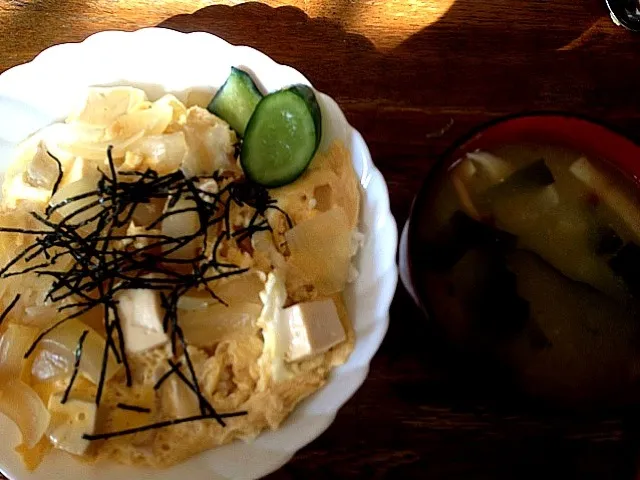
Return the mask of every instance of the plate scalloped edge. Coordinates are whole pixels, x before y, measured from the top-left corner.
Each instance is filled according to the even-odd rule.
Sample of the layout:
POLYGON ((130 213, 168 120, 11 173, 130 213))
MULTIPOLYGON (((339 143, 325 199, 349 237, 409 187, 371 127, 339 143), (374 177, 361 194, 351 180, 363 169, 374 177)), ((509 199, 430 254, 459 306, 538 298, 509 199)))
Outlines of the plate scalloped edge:
MULTIPOLYGON (((135 469, 109 464, 98 469, 72 460, 69 456, 58 454, 49 456, 35 473, 27 473, 12 448, 20 439, 16 429, 6 418, 0 416, 0 429, 5 435, 5 441, 0 444, 0 470, 12 480, 41 480, 53 478, 104 480, 115 478, 134 478, 174 479, 187 474, 193 479, 253 479, 267 474, 282 466, 301 448, 319 436, 333 421, 339 408, 356 392, 367 376, 370 362, 385 336, 389 322, 388 311, 397 285, 398 275, 395 261, 398 235, 396 223, 390 211, 388 190, 382 174, 373 164, 369 151, 361 135, 349 124, 335 101, 318 91, 323 115, 323 149, 332 139, 340 139, 349 147, 363 190, 363 212, 360 224, 367 238, 357 261, 360 276, 344 295, 356 332, 356 346, 348 361, 333 371, 326 385, 300 404, 278 430, 266 432, 250 443, 237 442, 199 454, 181 464, 166 470, 135 469)), ((128 83, 153 91, 183 94, 193 87, 209 87, 222 84, 231 65, 249 68, 268 92, 293 83, 311 84, 301 73, 291 67, 279 64, 260 51, 246 46, 234 46, 214 35, 202 32, 185 33, 159 28, 148 28, 131 32, 111 31, 99 32, 78 43, 61 44, 46 49, 28 63, 11 68, 0 75, 0 109, 11 122, 0 118, 0 170, 4 170, 13 144, 54 120, 64 117, 70 105, 88 85, 128 83), (196 63, 198 52, 214 50, 216 62, 196 63)))

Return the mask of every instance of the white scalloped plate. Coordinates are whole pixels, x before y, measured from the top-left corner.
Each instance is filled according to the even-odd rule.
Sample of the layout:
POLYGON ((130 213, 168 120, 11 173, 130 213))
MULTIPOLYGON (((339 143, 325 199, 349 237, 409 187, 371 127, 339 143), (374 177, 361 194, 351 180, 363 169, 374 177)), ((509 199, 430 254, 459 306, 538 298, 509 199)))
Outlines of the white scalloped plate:
MULTIPOLYGON (((278 430, 264 433, 251 443, 236 442, 201 454, 175 467, 163 471, 136 469, 111 464, 85 465, 62 453, 51 454, 35 473, 27 473, 13 450, 20 438, 16 427, 0 414, 0 471, 13 480, 48 480, 53 479, 112 480, 116 478, 213 480, 220 479, 252 479, 268 474, 288 461, 296 451, 316 438, 332 423, 338 410, 357 390, 367 375, 370 361, 380 345, 388 327, 388 310, 397 282, 396 254, 397 228, 390 211, 387 187, 381 174, 373 164, 367 147, 360 134, 348 124, 338 105, 326 95, 318 94, 323 116, 323 149, 334 139, 342 140, 350 149, 364 192, 361 228, 367 237, 357 263, 360 278, 346 290, 346 303, 356 331, 356 346, 347 363, 334 370, 327 385, 302 403, 278 430)), ((58 45, 44 51, 29 63, 12 68, 0 75, 0 172, 5 170, 15 144, 33 132, 54 121, 64 117, 89 85, 132 84, 145 89, 152 99, 169 91, 183 99, 193 87, 213 92, 225 79, 232 65, 249 69, 268 92, 295 83, 311 84, 304 76, 292 68, 278 64, 260 52, 246 46, 233 46, 218 37, 202 32, 186 34, 164 29, 152 28, 132 32, 100 32, 80 43, 58 45)))

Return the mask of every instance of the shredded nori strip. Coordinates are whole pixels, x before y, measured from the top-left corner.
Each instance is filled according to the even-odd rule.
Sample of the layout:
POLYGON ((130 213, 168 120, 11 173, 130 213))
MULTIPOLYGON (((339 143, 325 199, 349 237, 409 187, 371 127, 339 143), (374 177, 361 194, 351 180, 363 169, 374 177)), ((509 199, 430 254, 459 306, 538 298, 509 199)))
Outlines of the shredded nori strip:
POLYGON ((118 403, 117 408, 124 410, 132 411, 140 413, 151 413, 151 409, 146 407, 141 407, 139 406, 126 404, 122 403, 118 403))
POLYGON ((132 384, 132 376, 125 349, 124 336, 122 328, 120 319, 116 308, 112 307, 114 314, 115 319, 114 320, 115 329, 118 334, 119 346, 122 353, 122 357, 125 370, 126 380, 126 384, 129 388, 132 384))
POLYGON ((508 185, 513 188, 538 188, 548 186, 554 184, 555 180, 553 174, 548 167, 544 159, 540 159, 515 172, 503 182, 504 185, 508 185))
POLYGON ((53 197, 56 193, 63 178, 63 169, 60 160, 50 152, 47 149, 47 154, 56 162, 58 169, 58 174, 55 182, 52 189, 51 196, 53 197))
POLYGON ((19 300, 21 296, 20 294, 17 294, 11 302, 0 315, 0 325, 3 325, 2 324, 8 315, 15 306, 19 300))
POLYGON ((154 390, 158 390, 167 379, 173 374, 182 366, 182 362, 173 363, 172 361, 170 369, 165 372, 159 379, 154 386, 154 390))
MULTIPOLYGON (((208 177, 186 178, 181 170, 162 176, 152 170, 141 172, 117 172, 110 145, 106 152, 108 172, 101 172, 95 190, 70 197, 46 208, 44 216, 32 211, 32 216, 42 225, 41 229, 0 227, 0 232, 35 235, 34 243, 7 263, 0 271, 0 279, 29 273, 52 278, 51 288, 46 292, 46 300, 61 303, 57 311, 73 310, 70 314, 55 322, 39 334, 25 354, 27 359, 46 335, 67 321, 81 316, 96 308, 103 308, 106 335, 100 376, 97 387, 96 404, 100 403, 104 387, 109 354, 113 354, 117 362, 124 364, 127 385, 131 386, 133 381, 125 349, 123 332, 117 305, 117 293, 133 289, 151 289, 159 292, 165 312, 163 327, 170 336, 173 356, 183 355, 190 380, 180 369, 182 364, 170 361, 171 369, 160 378, 153 388, 157 389, 173 372, 197 395, 202 415, 147 426, 140 429, 84 437, 90 439, 107 438, 199 419, 214 419, 224 427, 224 418, 247 414, 243 412, 218 414, 202 393, 178 318, 179 298, 193 288, 202 288, 215 300, 226 306, 225 300, 217 295, 208 283, 222 278, 245 273, 248 269, 219 260, 219 250, 224 241, 233 238, 236 243, 246 240, 258 231, 272 230, 266 214, 270 209, 282 213, 290 229, 294 225, 288 214, 278 206, 265 187, 243 180, 233 180, 216 173, 208 177), (167 217, 190 211, 197 212, 200 225, 196 232, 176 238, 150 232, 146 234, 124 234, 119 229, 129 226, 137 207, 154 201, 164 201, 170 208, 145 226, 149 231, 167 217), (248 225, 242 227, 231 225, 230 210, 234 205, 252 208, 254 212, 248 225), (201 242, 202 249, 191 258, 169 256, 194 241, 201 242), (198 182, 208 180, 223 182, 224 186, 213 192, 200 188, 198 182), (195 207, 170 211, 180 199, 192 200, 195 207), (55 269, 62 259, 71 260, 71 267, 55 269), (210 228, 219 225, 216 238, 209 240, 210 228), (67 210, 64 215, 52 216, 63 207, 67 210), (27 264, 13 271, 20 261, 27 264), (113 242, 126 242, 119 247, 113 242), (34 266, 28 264, 40 259, 34 266)), ((50 154, 59 165, 59 174, 52 193, 57 191, 63 176, 61 164, 50 154)), ((0 324, 18 300, 19 294, 0 317, 0 324)), ((76 351, 78 365, 85 333, 76 351)), ((77 374, 77 368, 66 391, 65 401, 77 374)))
POLYGON ((84 342, 90 330, 84 330, 79 339, 77 346, 75 350, 75 356, 74 369, 72 375, 61 400, 61 404, 65 404, 67 401, 70 393, 79 371, 84 342))
MULTIPOLYGON (((208 415, 199 415, 171 420, 164 421, 135 428, 112 432, 97 434, 83 434, 82 438, 90 441, 103 440, 121 436, 129 435, 146 431, 164 428, 175 425, 202 420, 212 419, 216 419, 216 416, 210 414, 208 415)), ((231 413, 217 414, 217 418, 232 418, 247 415, 248 411, 240 411, 231 413)))
POLYGON ((109 305, 105 305, 105 317, 104 317, 106 329, 106 336, 105 347, 103 351, 100 373, 95 399, 95 403, 99 406, 101 401, 107 371, 109 354, 110 349, 107 345, 108 342, 112 337, 115 326, 115 322, 109 322, 110 314, 110 310, 109 305))
MULTIPOLYGON (((219 424, 224 427, 225 425, 224 421, 219 417, 216 411, 209 401, 202 394, 197 382, 197 378, 195 377, 195 373, 191 372, 194 378, 193 382, 188 380, 178 366, 174 370, 179 379, 197 396, 202 414, 212 414, 219 424)), ((169 364, 173 367, 173 362, 169 359, 169 364)), ((185 352, 185 357, 188 355, 185 352)))

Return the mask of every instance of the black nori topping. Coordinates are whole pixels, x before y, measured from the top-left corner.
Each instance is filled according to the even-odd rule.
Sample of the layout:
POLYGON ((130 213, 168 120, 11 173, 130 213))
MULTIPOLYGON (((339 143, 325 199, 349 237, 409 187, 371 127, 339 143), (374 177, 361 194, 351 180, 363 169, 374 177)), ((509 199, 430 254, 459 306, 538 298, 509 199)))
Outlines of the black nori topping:
POLYGON ((632 242, 630 242, 620 249, 616 255, 609 260, 609 265, 614 272, 621 277, 633 292, 640 290, 640 246, 632 242))

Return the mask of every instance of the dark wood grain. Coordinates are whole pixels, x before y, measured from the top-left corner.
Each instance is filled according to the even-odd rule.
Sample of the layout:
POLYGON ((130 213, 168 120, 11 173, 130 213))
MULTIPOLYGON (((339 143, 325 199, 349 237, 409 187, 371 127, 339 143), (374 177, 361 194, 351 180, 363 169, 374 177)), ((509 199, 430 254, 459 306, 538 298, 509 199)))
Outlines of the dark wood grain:
MULTIPOLYGON (((529 110, 559 110, 579 112, 608 121, 640 139, 640 38, 611 24, 602 0, 450 0, 375 2, 360 0, 317 0, 197 7, 205 2, 127 2, 63 0, 34 2, 5 2, 0 4, 0 70, 30 59, 44 47, 66 41, 77 41, 98 30, 110 28, 133 29, 154 24, 183 31, 209 31, 234 43, 255 46, 276 60, 299 69, 319 88, 339 101, 351 123, 361 131, 389 185, 394 216, 402 227, 412 198, 425 174, 447 146, 475 125, 502 115, 529 110), (432 135, 451 123, 441 135, 432 135)), ((584 414, 536 413, 500 400, 487 385, 477 385, 454 368, 428 325, 418 313, 400 286, 392 307, 390 331, 373 363, 368 379, 325 434, 298 453, 288 465, 268 477, 272 480, 343 478, 441 479, 458 478, 634 478, 640 442, 638 414, 632 409, 584 414)))

